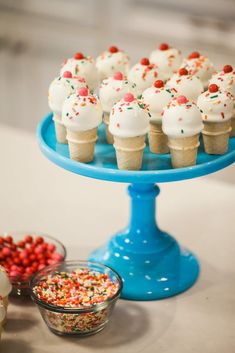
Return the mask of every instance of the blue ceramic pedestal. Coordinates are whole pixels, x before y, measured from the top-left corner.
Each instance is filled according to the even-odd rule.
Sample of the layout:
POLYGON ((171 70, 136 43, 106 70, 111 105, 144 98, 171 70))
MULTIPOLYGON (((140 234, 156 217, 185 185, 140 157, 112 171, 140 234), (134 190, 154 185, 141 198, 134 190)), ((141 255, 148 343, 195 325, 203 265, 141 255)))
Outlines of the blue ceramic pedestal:
POLYGON ((184 168, 172 169, 170 155, 155 155, 150 152, 148 147, 145 148, 142 171, 123 171, 117 169, 114 147, 105 142, 104 126, 99 127, 99 139, 95 149, 95 157, 93 162, 86 164, 77 162, 70 159, 67 145, 57 144, 51 113, 39 123, 37 134, 40 147, 44 155, 55 164, 67 170, 84 176, 109 181, 131 183, 128 190, 131 200, 131 209, 130 222, 127 228, 113 236, 106 245, 93 252, 88 259, 105 264, 115 269, 122 276, 124 283, 122 298, 137 300, 147 300, 160 299, 175 295, 187 289, 195 283, 199 273, 199 265, 195 256, 190 252, 181 248, 174 238, 159 229, 155 220, 155 199, 159 192, 159 188, 155 183, 176 181, 198 177, 211 173, 226 167, 235 162, 235 138, 230 138, 228 152, 222 156, 205 154, 202 142, 199 148, 196 166, 184 168))
POLYGON ((103 263, 115 269, 121 276, 124 280, 124 285, 122 293, 123 298, 135 300, 149 300, 165 298, 179 293, 189 288, 197 279, 199 272, 199 265, 195 256, 187 250, 181 249, 176 240, 168 234, 160 230, 155 221, 155 198, 159 193, 159 186, 152 184, 133 184, 128 187, 128 192, 131 198, 131 211, 130 222, 127 228, 117 234, 103 247, 95 251, 90 255, 89 260, 103 263))

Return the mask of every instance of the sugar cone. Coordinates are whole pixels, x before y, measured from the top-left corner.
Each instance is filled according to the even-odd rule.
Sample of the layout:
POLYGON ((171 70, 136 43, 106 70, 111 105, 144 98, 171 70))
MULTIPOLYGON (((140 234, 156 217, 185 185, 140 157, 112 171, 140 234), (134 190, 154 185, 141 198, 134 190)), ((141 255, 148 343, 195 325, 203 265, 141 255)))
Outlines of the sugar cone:
POLYGON ((162 128, 162 124, 160 123, 152 123, 151 121, 149 128, 149 135, 148 133, 149 140, 149 144, 150 150, 152 153, 161 154, 167 153, 169 152, 169 148, 167 144, 168 140, 168 137, 163 133, 162 128))
POLYGON ((224 122, 216 123, 212 122, 204 121, 204 127, 203 131, 202 131, 204 144, 205 152, 209 154, 217 154, 221 155, 226 153, 228 148, 228 141, 231 130, 232 130, 231 125, 231 119, 229 120, 224 122))
POLYGON ((231 120, 231 125, 232 131, 231 129, 230 137, 235 137, 235 112, 234 115, 231 120))
POLYGON ((141 169, 144 149, 146 145, 145 140, 146 136, 144 136, 146 135, 128 138, 123 138, 115 136, 114 137, 114 145, 116 152, 117 164, 119 169, 124 170, 137 170, 141 169))
POLYGON ((61 120, 61 117, 59 115, 55 114, 54 113, 53 118, 55 127, 56 139, 58 143, 67 144, 66 133, 66 129, 61 120))
POLYGON ((199 134, 193 136, 181 138, 173 138, 169 137, 168 140, 168 145, 170 149, 171 156, 171 160, 173 168, 179 168, 183 167, 192 166, 196 164, 197 152, 199 144, 199 134))
POLYGON ((67 129, 67 138, 69 146, 69 148, 70 158, 79 162, 85 162, 83 163, 91 162, 94 158, 94 150, 95 144, 97 140, 97 128, 95 128, 90 130, 84 131, 71 131, 67 129))
POLYGON ((109 121, 110 117, 109 113, 104 112, 103 120, 105 125, 105 127, 106 139, 108 144, 112 144, 114 143, 114 139, 113 136, 109 130, 109 121))

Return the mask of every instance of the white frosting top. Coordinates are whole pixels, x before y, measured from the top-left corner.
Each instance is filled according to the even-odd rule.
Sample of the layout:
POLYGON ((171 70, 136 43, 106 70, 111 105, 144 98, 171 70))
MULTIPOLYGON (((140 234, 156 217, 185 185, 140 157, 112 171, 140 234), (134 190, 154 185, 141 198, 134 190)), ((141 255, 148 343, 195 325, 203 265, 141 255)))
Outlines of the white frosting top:
POLYGON ((12 289, 12 286, 7 274, 4 268, 5 267, 0 266, 0 295, 1 297, 5 297, 9 295, 12 289))
POLYGON ((0 303, 0 323, 4 320, 6 315, 6 311, 4 306, 3 303, 0 303))
POLYGON ((86 131, 94 128, 98 126, 102 121, 102 115, 103 113, 100 101, 97 97, 90 94, 81 95, 81 90, 87 90, 81 88, 78 92, 71 95, 65 100, 62 111, 62 122, 69 130, 74 131, 86 131))
POLYGON ((139 100, 135 98, 131 93, 127 93, 119 102, 114 105, 111 111, 110 118, 109 131, 115 136, 126 138, 133 137, 141 136, 146 134, 148 130, 149 122, 149 117, 148 112, 143 103, 139 100))
POLYGON ((208 82, 211 77, 215 71, 215 69, 208 57, 198 54, 198 57, 191 57, 193 53, 192 53, 188 58, 183 60, 182 67, 186 68, 189 72, 189 74, 197 76, 201 81, 205 89, 208 85, 208 82))
MULTIPOLYGON (((201 94, 198 98, 197 104, 202 113, 202 117, 204 121, 217 122, 223 122, 228 120, 232 118, 233 112, 233 108, 234 100, 232 95, 228 92, 222 91, 220 90, 216 92, 211 92, 208 90, 201 94)), ((209 90, 210 88, 212 86, 209 86, 209 90)))
POLYGON ((230 92, 233 95, 235 96, 235 72, 233 69, 232 71, 226 73, 224 70, 213 75, 209 82, 209 84, 216 84, 221 88, 219 89, 223 90, 230 92))
POLYGON ((197 76, 189 75, 182 75, 181 76, 179 72, 175 74, 171 77, 171 78, 167 83, 167 84, 172 90, 176 97, 182 95, 186 96, 188 100, 196 102, 199 95, 204 91, 202 83, 198 77, 197 76))
POLYGON ((104 51, 102 54, 97 57, 96 61, 96 65, 98 72, 100 81, 104 80, 106 78, 113 76, 115 72, 120 72, 124 74, 125 75, 128 73, 130 60, 128 55, 123 51, 122 51, 115 47, 111 47, 108 51, 104 51))
POLYGON ((68 78, 61 76, 59 76, 52 81, 49 87, 48 97, 48 101, 50 109, 56 114, 60 116, 62 111, 62 106, 66 98, 67 97, 73 93, 78 89, 87 85, 84 78, 80 77, 76 77, 68 78))
POLYGON ((170 101, 174 96, 170 88, 163 85, 163 86, 158 88, 153 85, 145 90, 142 95, 142 99, 148 108, 151 116, 150 119, 151 122, 161 123, 162 121, 162 117, 163 109, 170 101))
POLYGON ((199 109, 194 102, 189 102, 185 96, 180 96, 172 99, 170 103, 165 108, 163 113, 162 126, 163 132, 168 136, 174 138, 181 138, 193 136, 201 132, 203 128, 202 119, 201 114, 199 109))
POLYGON ((149 87, 154 83, 156 79, 161 79, 157 70, 156 64, 152 64, 144 65, 140 63, 135 64, 130 70, 128 74, 128 78, 129 82, 135 86, 135 91, 137 96, 140 96, 145 89, 149 87))
POLYGON ((177 49, 168 47, 168 45, 165 45, 166 50, 161 50, 162 45, 164 49, 164 44, 162 44, 159 49, 154 50, 150 55, 150 62, 155 63, 157 66, 161 75, 162 79, 165 81, 169 79, 174 73, 176 73, 180 66, 182 62, 182 57, 181 52, 177 49))
POLYGON ((121 100, 125 93, 130 92, 134 89, 132 87, 127 78, 120 73, 116 73, 119 74, 122 79, 115 79, 115 75, 104 80, 103 81, 100 86, 99 91, 99 97, 102 107, 105 112, 110 113, 111 110, 114 104, 121 100))
MULTIPOLYGON (((93 90, 97 87, 98 81, 98 76, 97 72, 93 58, 89 56, 87 57, 82 57, 83 55, 81 54, 81 59, 70 58, 64 61, 60 73, 62 76, 65 71, 69 71, 71 72, 73 76, 79 76, 84 77, 88 85, 89 89, 93 90)), ((74 56, 76 57, 76 53, 74 56)))

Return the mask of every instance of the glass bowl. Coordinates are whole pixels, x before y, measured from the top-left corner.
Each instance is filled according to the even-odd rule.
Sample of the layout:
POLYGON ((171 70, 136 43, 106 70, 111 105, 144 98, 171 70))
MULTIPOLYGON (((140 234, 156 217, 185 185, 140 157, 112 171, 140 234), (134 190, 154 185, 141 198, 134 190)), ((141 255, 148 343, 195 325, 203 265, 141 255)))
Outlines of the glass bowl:
POLYGON ((108 322, 115 304, 121 293, 122 287, 123 286, 121 277, 113 270, 107 266, 96 263, 84 261, 66 261, 66 262, 54 264, 46 267, 34 275, 30 282, 30 292, 32 300, 36 303, 43 319, 52 332, 59 335, 76 336, 85 336, 97 333, 103 329, 108 322), (93 271, 108 275, 111 279, 113 283, 117 284, 117 291, 111 298, 99 303, 85 308, 57 306, 46 302, 47 301, 42 300, 34 293, 33 288, 48 275, 52 275, 58 272, 63 272, 68 273, 85 268, 91 271, 93 271))
MULTIPOLYGON (((37 232, 23 231, 18 232, 12 231, 14 232, 7 232, 3 233, 4 238, 5 237, 9 235, 13 238, 14 243, 24 239, 23 238, 27 235, 31 235, 33 239, 40 236, 43 237, 46 242, 54 245, 55 247, 55 252, 60 254, 62 257, 61 261, 64 261, 67 255, 66 250, 64 246, 61 242, 54 238, 46 234, 37 232)), ((9 278, 12 284, 12 290, 11 295, 16 296, 29 296, 29 281, 31 278, 33 274, 24 278, 17 276, 9 276, 9 278)), ((1 259, 0 261, 0 266, 1 264, 1 259)))

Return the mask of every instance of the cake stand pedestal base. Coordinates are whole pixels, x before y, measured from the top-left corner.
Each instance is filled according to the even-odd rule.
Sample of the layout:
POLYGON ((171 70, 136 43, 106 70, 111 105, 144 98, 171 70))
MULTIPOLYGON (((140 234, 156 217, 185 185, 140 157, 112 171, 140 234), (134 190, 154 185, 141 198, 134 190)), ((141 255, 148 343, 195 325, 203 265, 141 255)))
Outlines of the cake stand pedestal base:
POLYGON ((103 247, 91 253, 89 260, 105 264, 116 270, 121 276, 124 282, 122 294, 122 298, 133 300, 152 300, 161 299, 175 295, 186 290, 194 284, 199 274, 199 265, 196 257, 190 252, 180 247, 176 240, 168 234, 160 230, 157 225, 155 219, 155 198, 159 193, 159 187, 154 184, 141 184, 138 183, 128 186, 128 192, 131 198, 131 212, 130 223, 128 227, 111 238, 111 240, 103 247))

